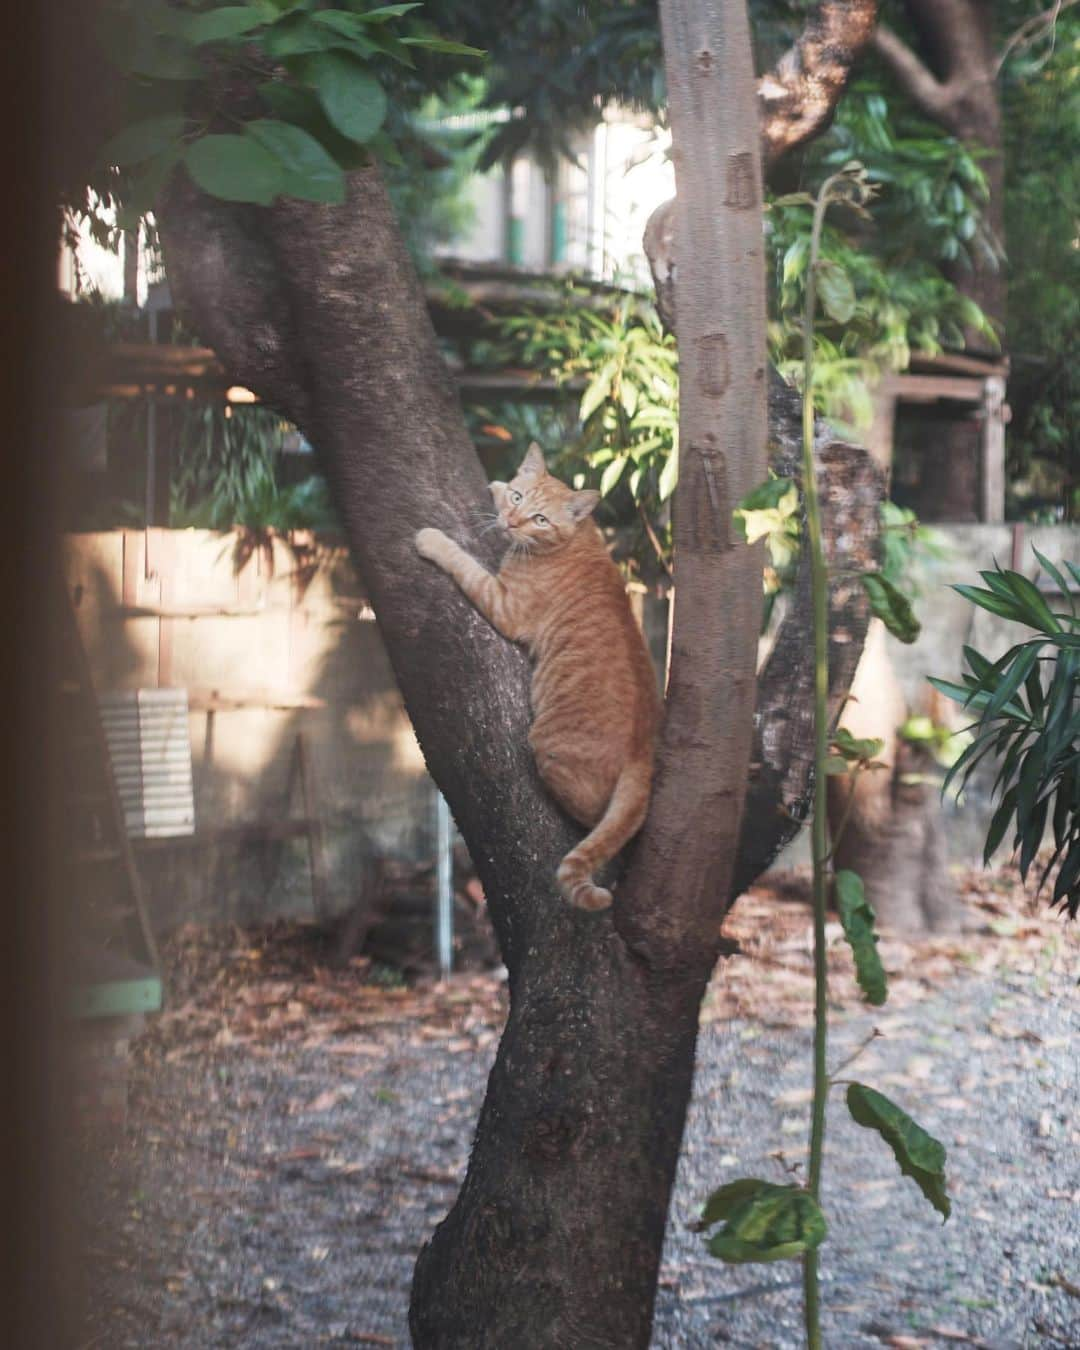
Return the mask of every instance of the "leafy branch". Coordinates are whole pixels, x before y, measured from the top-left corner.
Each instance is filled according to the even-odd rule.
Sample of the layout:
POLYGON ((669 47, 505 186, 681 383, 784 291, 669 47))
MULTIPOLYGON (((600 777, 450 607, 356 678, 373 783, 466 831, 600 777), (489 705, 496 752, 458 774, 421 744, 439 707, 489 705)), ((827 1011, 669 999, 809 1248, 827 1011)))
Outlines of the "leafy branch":
POLYGON ((172 171, 182 163, 201 190, 225 200, 267 205, 282 195, 335 205, 345 201, 345 174, 375 153, 393 159, 397 150, 384 128, 390 108, 384 73, 389 62, 412 70, 417 49, 459 57, 483 56, 482 51, 437 36, 411 17, 419 2, 367 7, 351 0, 343 7, 324 8, 312 0, 254 0, 250 4, 201 6, 154 0, 117 0, 104 11, 105 47, 126 79, 130 119, 100 151, 101 166, 117 168, 126 180, 125 203, 130 215, 145 214, 172 171))

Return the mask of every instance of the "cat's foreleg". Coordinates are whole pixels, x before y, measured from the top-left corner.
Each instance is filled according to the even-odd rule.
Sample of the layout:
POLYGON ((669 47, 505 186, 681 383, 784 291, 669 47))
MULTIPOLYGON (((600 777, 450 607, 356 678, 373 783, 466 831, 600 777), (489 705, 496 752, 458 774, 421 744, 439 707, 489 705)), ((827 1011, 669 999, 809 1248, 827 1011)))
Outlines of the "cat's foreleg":
POLYGON ((452 577, 469 600, 492 625, 507 637, 513 638, 514 634, 509 631, 509 622, 504 584, 442 531, 435 528, 424 528, 415 535, 415 547, 421 556, 437 564, 452 577))

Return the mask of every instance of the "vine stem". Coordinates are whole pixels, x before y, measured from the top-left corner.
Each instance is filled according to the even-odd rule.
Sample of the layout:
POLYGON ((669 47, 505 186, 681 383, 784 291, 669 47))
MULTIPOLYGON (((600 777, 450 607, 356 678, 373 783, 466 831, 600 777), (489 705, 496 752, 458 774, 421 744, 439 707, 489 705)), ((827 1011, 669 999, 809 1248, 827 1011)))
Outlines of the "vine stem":
MULTIPOLYGON (((816 273, 823 222, 833 185, 844 175, 836 174, 825 181, 815 204, 807 279, 803 342, 803 485, 811 566, 815 675, 815 777, 812 832, 814 956, 815 995, 813 1092, 807 1189, 815 1201, 819 1201, 829 1077, 827 1069, 827 973, 825 927, 826 923, 828 844, 825 765, 828 752, 828 583, 814 453, 813 342, 816 295, 816 273)), ((803 1255, 804 1321, 808 1350, 818 1350, 822 1347, 820 1320, 820 1285, 817 1250, 812 1248, 803 1255)))

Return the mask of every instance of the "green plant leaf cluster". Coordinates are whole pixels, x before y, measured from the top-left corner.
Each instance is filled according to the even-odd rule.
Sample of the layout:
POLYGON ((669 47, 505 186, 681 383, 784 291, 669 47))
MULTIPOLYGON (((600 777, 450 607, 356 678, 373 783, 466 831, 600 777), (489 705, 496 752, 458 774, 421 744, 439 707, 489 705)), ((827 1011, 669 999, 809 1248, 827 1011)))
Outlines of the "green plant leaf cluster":
POLYGON ((666 559, 671 549, 666 507, 678 480, 678 361, 674 338, 664 333, 654 304, 633 292, 625 292, 608 309, 590 305, 587 290, 568 284, 565 307, 506 320, 501 327, 518 362, 538 369, 564 383, 585 383, 578 407, 579 435, 563 448, 559 466, 572 475, 581 468, 616 511, 628 507, 651 518, 666 559))
POLYGON ((315 474, 295 484, 281 484, 275 467, 286 425, 274 411, 259 406, 230 408, 228 417, 221 407, 209 405, 187 409, 178 436, 178 453, 170 485, 170 525, 174 528, 190 527, 223 530, 240 526, 252 531, 335 527, 337 523, 325 480, 315 474))
POLYGON ((874 770, 885 767, 875 759, 884 748, 884 741, 877 738, 856 738, 845 727, 839 727, 830 741, 829 752, 825 762, 826 773, 835 775, 874 770))
POLYGON ((864 1128, 876 1130, 891 1148, 903 1174, 912 1178, 932 1206, 947 1220, 951 1212, 951 1204, 946 1191, 945 1173, 946 1151, 943 1145, 919 1126, 911 1117, 887 1097, 873 1089, 856 1082, 848 1085, 846 1096, 849 1112, 855 1121, 864 1128))
POLYGON ((779 1185, 755 1178, 743 1178, 718 1188, 706 1201, 698 1228, 704 1230, 720 1222, 724 1226, 709 1238, 707 1244, 711 1254, 729 1263, 769 1262, 799 1256, 823 1242, 827 1231, 825 1219, 817 1203, 805 1189, 796 1185, 779 1185))
POLYGON ((417 49, 460 57, 481 57, 484 52, 425 31, 410 15, 420 4, 323 6, 315 0, 262 0, 246 5, 169 4, 164 0, 112 0, 105 13, 107 51, 127 78, 130 119, 102 149, 101 162, 131 174, 125 204, 136 214, 148 210, 169 173, 181 162, 204 192, 231 201, 267 205, 284 195, 335 205, 345 201, 345 174, 373 153, 395 154, 385 130, 390 110, 386 71, 392 63, 412 70, 417 49), (243 100, 234 94, 237 86, 247 91, 243 100))
POLYGON ((989 246, 981 218, 987 196, 986 177, 973 153, 937 127, 913 116, 905 103, 870 73, 857 76, 839 105, 833 127, 806 150, 800 175, 810 191, 774 196, 767 217, 770 289, 769 351, 782 374, 797 384, 801 378, 802 326, 813 193, 824 179, 854 161, 873 200, 840 203, 823 232, 815 279, 821 306, 815 323, 814 396, 817 410, 857 431, 866 429, 873 418, 872 387, 882 371, 906 369, 913 352, 931 354, 963 346, 965 328, 979 332, 991 346, 998 340, 982 312, 947 279, 942 268, 970 266, 973 251, 989 246))
POLYGON ((1049 824, 1055 849, 1039 883, 1042 887, 1052 869, 1060 864, 1050 900, 1075 918, 1080 908, 1080 619, 1076 611, 1075 592, 1080 592, 1080 568, 1066 560, 1059 569, 1035 549, 1036 557, 1054 589, 1045 594, 1023 574, 999 567, 980 573, 985 587, 962 585, 953 588, 985 611, 1034 631, 1034 635, 1016 643, 993 663, 969 645, 964 648, 966 666, 959 684, 935 678, 930 681, 943 693, 978 715, 971 729, 974 737, 950 768, 944 785, 958 779, 962 789, 979 763, 989 755, 1000 767, 991 792, 997 804, 985 841, 984 860, 988 862, 1007 835, 1018 852, 1021 875, 1026 878, 1049 824), (1055 594, 1068 609, 1058 608, 1055 594))

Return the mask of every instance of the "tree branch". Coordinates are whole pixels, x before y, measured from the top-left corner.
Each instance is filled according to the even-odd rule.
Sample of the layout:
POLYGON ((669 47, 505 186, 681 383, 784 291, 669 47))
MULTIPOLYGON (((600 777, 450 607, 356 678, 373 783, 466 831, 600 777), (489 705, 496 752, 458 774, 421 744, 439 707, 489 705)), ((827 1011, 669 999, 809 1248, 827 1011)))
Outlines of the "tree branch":
POLYGON ((238 381, 253 389, 298 425, 307 425, 310 393, 305 385, 305 371, 297 366, 298 332, 288 296, 283 288, 276 253, 266 230, 266 213, 259 208, 225 202, 200 193, 185 172, 177 171, 169 180, 156 211, 165 252, 179 264, 169 270, 170 283, 177 306, 197 315, 199 336, 213 347, 238 381))
MULTIPOLYGON (((800 830, 811 805, 813 785, 813 692, 814 670, 809 598, 809 567, 804 536, 793 597, 765 667, 758 673, 753 744, 744 819, 729 897, 730 902, 747 889, 800 830)), ((830 586, 830 699, 836 708, 852 681, 869 624, 869 607, 864 591, 852 577, 876 564, 880 535, 879 505, 885 489, 881 472, 865 449, 834 440, 826 423, 818 421, 816 450, 821 463, 821 494, 829 565, 845 578, 830 586)), ((674 198, 653 212, 646 229, 643 246, 653 274, 659 312, 666 331, 676 333, 677 269, 674 198)), ((769 467, 781 477, 801 479, 801 405, 797 394, 769 369, 769 467)))
POLYGON ((872 38, 873 49, 881 58, 904 90, 925 113, 935 120, 949 124, 954 100, 954 91, 951 85, 939 81, 913 50, 887 26, 879 23, 875 29, 872 38))
POLYGON ((765 476, 767 435, 764 268, 760 139, 746 8, 735 0, 704 6, 688 0, 662 0, 660 11, 676 165, 678 233, 681 240, 678 341, 680 362, 679 483, 674 510, 676 592, 667 703, 649 814, 614 914, 617 930, 652 967, 710 970, 736 857, 751 747, 763 551, 735 538, 731 511, 765 476))
POLYGON ((876 19, 877 0, 824 0, 808 18, 805 28, 794 45, 782 56, 773 71, 762 76, 757 83, 763 149, 766 165, 775 162, 783 153, 819 134, 829 123, 855 62, 871 40, 876 19))
POLYGON ((1007 60, 1014 50, 1031 46, 1041 39, 1046 33, 1051 33, 1051 51, 1056 30, 1057 19, 1063 11, 1076 5, 1080 0, 1056 0, 1055 4, 1041 13, 1030 17, 1015 30, 1005 42, 999 55, 995 69, 995 74, 999 75, 1007 60))
MULTIPOLYGON (((814 776, 813 689, 814 673, 808 546, 804 531, 794 591, 768 660, 758 674, 754 743, 744 822, 730 898, 734 900, 753 883, 800 830, 812 803, 814 776)), ((878 565, 880 540, 880 503, 885 492, 882 472, 864 448, 833 439, 826 423, 819 421, 815 450, 820 466, 819 481, 827 560, 832 577, 829 588, 829 694, 831 715, 839 709, 854 677, 870 621, 868 601, 857 575, 878 565)), ((770 397, 770 467, 779 475, 801 480, 799 397, 774 374, 770 397)))

